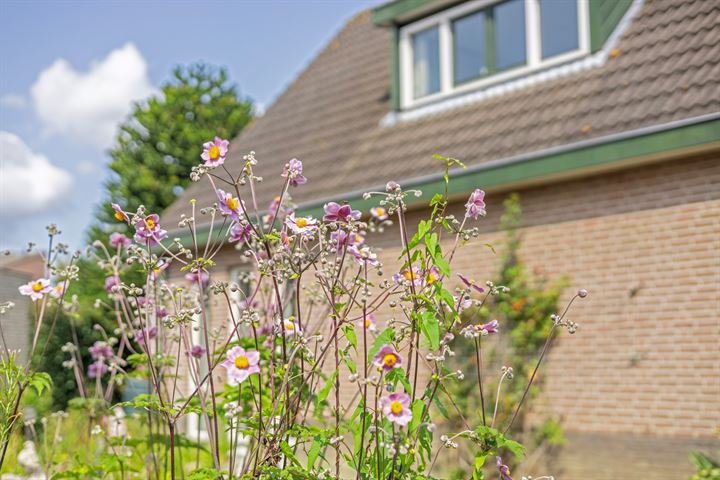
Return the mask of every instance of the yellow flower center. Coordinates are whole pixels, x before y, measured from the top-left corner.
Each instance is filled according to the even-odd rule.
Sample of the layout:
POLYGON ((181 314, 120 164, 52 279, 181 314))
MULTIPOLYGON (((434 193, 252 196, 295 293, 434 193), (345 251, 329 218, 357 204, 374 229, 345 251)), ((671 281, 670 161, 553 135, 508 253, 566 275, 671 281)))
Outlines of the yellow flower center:
POLYGON ((42 291, 44 287, 42 283, 40 282, 36 282, 31 287, 34 292, 38 292, 42 291))
POLYGON ((371 325, 371 321, 368 319, 366 319, 364 323, 365 327, 365 328, 369 328, 371 325))
POLYGON ((308 224, 308 220, 305 218, 301 218, 303 217, 296 219, 296 224, 299 228, 303 228, 307 226, 308 224))
POLYGON ((384 356, 383 361, 384 365, 388 367, 393 367, 397 362, 397 357, 395 354, 391 353, 384 356))
POLYGON ((378 216, 382 216, 386 214, 386 213, 385 209, 381 207, 377 207, 376 212, 376 213, 378 216))
POLYGON ((409 281, 413 281, 415 277, 415 275, 413 271, 409 269, 403 273, 403 276, 409 281))
POLYGON ((294 324, 291 322, 285 322, 285 329, 289 331, 293 331, 295 328, 294 324))
POLYGON ((149 218, 145 220, 146 224, 149 229, 153 229, 156 225, 155 221, 152 219, 149 218))
POLYGON ((122 213, 118 211, 115 211, 114 216, 118 221, 124 221, 124 217, 122 213))
POLYGON ((215 160, 219 158, 220 154, 220 148, 214 145, 212 146, 211 146, 208 152, 208 154, 211 160, 215 160))
POLYGON ((230 197, 227 201, 227 206, 230 210, 234 210, 232 211, 238 210, 239 206, 239 202, 236 198, 232 197, 230 197))
POLYGON ((398 415, 402 413, 403 409, 403 405, 398 401, 393 401, 390 407, 393 414, 398 415))
POLYGON ((432 284, 437 280, 434 274, 430 273, 427 276, 427 282, 428 284, 432 284))
POLYGON ((249 366, 249 362, 247 357, 242 355, 235 358, 234 362, 235 366, 239 369, 247 369, 249 366))

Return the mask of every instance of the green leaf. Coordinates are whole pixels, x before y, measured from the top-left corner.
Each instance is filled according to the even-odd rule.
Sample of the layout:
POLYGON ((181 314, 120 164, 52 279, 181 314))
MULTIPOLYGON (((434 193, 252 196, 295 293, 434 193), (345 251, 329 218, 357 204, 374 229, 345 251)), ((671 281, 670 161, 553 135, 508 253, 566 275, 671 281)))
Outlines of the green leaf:
POLYGON ((386 381, 390 382, 394 386, 396 386, 398 381, 402 384, 404 388, 406 393, 410 393, 412 391, 411 387, 404 370, 400 368, 396 368, 391 370, 387 373, 385 377, 386 381))
POLYGON ((201 468, 196 470, 195 470, 188 475, 188 480, 214 480, 222 478, 223 476, 221 472, 212 468, 201 468))
POLYGON ((429 253, 434 258, 438 245, 438 237, 436 233, 435 233, 425 235, 424 239, 429 253))
MULTIPOLYGON (((407 251, 411 250, 416 247, 425 236, 431 229, 433 223, 429 220, 421 220, 418 225, 418 230, 416 234, 412 238, 408 245, 407 251)), ((403 250, 399 258, 401 258, 406 253, 403 250)))
POLYGON ((327 381, 324 387, 318 392, 317 397, 317 401, 318 405, 327 399, 330 391, 334 384, 334 381, 339 371, 335 370, 327 381))
POLYGON ((499 442, 499 446, 506 448, 520 461, 524 460, 525 454, 525 450, 523 446, 518 442, 508 439, 502 435, 499 442))
POLYGON ((425 407, 424 402, 420 399, 415 399, 411 406, 412 418, 409 424, 408 431, 410 432, 414 432, 420 424, 424 413, 425 407))
POLYGON ((445 418, 449 420, 450 416, 447 410, 443 404, 442 403, 438 396, 435 396, 433 400, 434 404, 436 405, 438 409, 445 418))
POLYGON ((284 455, 294 464, 298 466, 300 466, 301 465, 298 459, 287 442, 283 441, 281 442, 280 443, 280 448, 284 455))
POLYGON ((429 344, 431 350, 437 350, 439 347, 439 323, 437 318, 432 311, 427 311, 422 313, 420 324, 421 330, 429 344))
POLYGON ((434 257, 434 262, 435 264, 443 275, 448 276, 451 274, 450 266, 447 260, 440 255, 434 257))
POLYGON ((357 337, 353 325, 346 325, 342 327, 343 332, 351 345, 352 345, 355 351, 357 351, 357 337))
POLYGON ((48 373, 44 372, 35 372, 30 376, 28 385, 35 390, 38 396, 41 396, 44 390, 50 390, 53 384, 52 379, 48 373))
POLYGON ((308 452, 307 465, 308 470, 312 470, 317 459, 321 451, 324 442, 324 438, 320 435, 316 435, 310 448, 308 452))

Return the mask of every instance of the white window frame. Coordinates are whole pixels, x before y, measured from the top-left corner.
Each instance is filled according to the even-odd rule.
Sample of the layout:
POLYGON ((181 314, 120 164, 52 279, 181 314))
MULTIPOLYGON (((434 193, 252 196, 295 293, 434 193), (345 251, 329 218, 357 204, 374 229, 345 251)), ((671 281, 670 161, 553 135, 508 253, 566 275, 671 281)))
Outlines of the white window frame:
POLYGON ((465 93, 526 75, 530 73, 573 61, 590 53, 589 9, 588 0, 577 0, 578 24, 578 49, 543 59, 541 52, 540 0, 525 0, 526 40, 526 65, 463 83, 459 85, 454 85, 453 44, 452 21, 456 19, 502 2, 504 0, 473 0, 412 23, 400 28, 399 42, 400 106, 402 110, 428 104, 453 95, 465 93), (440 91, 418 98, 414 98, 412 35, 435 26, 439 27, 439 41, 440 91))

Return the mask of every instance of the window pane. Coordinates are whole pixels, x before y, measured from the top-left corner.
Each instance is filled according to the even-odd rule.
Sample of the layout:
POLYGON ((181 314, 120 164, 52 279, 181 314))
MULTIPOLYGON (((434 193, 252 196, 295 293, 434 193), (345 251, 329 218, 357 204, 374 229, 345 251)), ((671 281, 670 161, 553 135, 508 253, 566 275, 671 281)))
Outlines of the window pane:
POLYGON ((574 0, 540 0, 541 30, 542 56, 545 58, 578 49, 579 48, 578 21, 577 2, 574 0))
POLYGON ((497 70, 502 70, 525 63, 526 59, 525 9, 524 6, 524 0, 510 0, 495 7, 493 11, 495 27, 496 61, 496 66, 497 70))
POLYGON ((482 12, 478 12, 453 21, 453 27, 454 49, 454 80, 456 84, 487 74, 487 70, 485 48, 485 14, 482 12))
POLYGON ((413 60, 414 97, 419 98, 439 91, 440 87, 439 58, 439 30, 437 26, 432 28, 418 33, 412 36, 413 60))

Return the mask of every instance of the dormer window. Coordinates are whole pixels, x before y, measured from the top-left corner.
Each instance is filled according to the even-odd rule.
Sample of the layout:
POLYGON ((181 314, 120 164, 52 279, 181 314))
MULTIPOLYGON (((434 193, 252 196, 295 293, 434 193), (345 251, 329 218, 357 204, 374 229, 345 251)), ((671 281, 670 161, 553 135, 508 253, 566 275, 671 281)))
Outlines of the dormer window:
POLYGON ((588 10, 587 0, 473 0, 424 18, 400 28, 400 106, 404 109, 426 104, 456 94, 463 93, 508 80, 548 67, 573 60, 589 53, 588 10))

